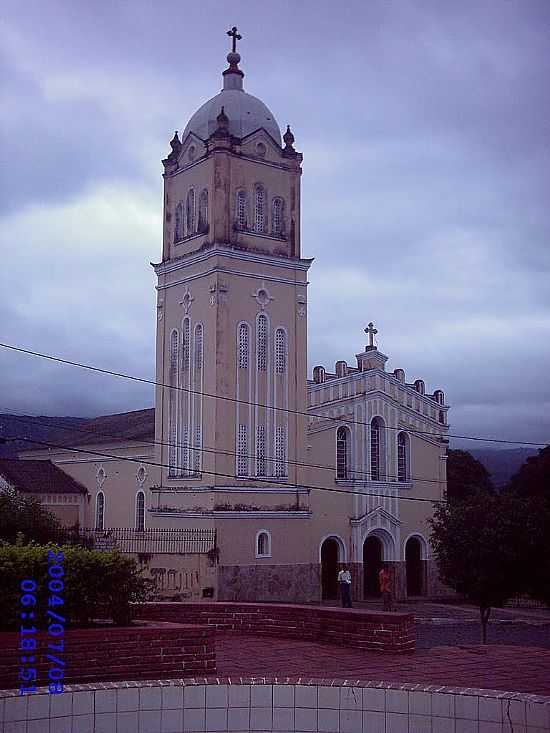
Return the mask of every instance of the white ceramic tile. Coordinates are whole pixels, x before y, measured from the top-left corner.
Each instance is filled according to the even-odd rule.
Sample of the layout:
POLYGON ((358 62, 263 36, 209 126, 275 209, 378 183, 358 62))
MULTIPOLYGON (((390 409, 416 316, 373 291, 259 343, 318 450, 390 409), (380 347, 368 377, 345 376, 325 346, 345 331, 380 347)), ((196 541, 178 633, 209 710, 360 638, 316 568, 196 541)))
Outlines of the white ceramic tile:
POLYGON ((117 712, 117 733, 137 733, 139 724, 138 720, 139 714, 135 709, 134 711, 117 712))
POLYGON ((363 733, 385 733, 385 713, 380 711, 363 711, 363 733))
POLYGON ((404 713, 386 712, 386 733, 408 733, 408 713, 404 713))
POLYGON ((385 690, 376 688, 363 688, 363 710, 378 711, 385 711, 385 690))
POLYGON ((480 720, 478 724, 479 726, 479 733, 502 733, 502 725, 500 722, 490 721, 484 721, 480 720))
POLYGON ((273 731, 282 731, 293 730, 295 729, 294 718, 294 707, 273 707, 273 731))
POLYGON ((408 691, 388 689, 386 692, 386 711, 396 713, 408 714, 408 691))
POLYGON ((228 704, 228 692, 227 685, 210 685, 206 687, 206 708, 227 708, 228 704))
POLYGON ((229 707, 243 708, 250 706, 250 685, 228 685, 228 701, 229 707))
POLYGON ((72 715, 67 717, 59 717, 50 719, 50 724, 49 733, 71 733, 72 723, 72 715))
POLYGON ((50 718, 70 716, 72 713, 72 693, 68 692, 62 692, 64 693, 50 695, 50 718))
POLYGON ((273 704, 273 694, 272 685, 251 685, 251 707, 271 707, 273 704))
POLYGON ((95 717, 95 722, 94 733, 116 733, 116 714, 111 712, 101 713, 96 712, 95 717))
POLYGON ((91 691, 78 691, 73 693, 73 715, 75 716, 93 714, 94 710, 94 693, 91 691))
POLYGON ((273 685, 273 705, 279 707, 290 707, 294 706, 295 688, 293 685, 273 685))
POLYGON ((494 698, 479 697, 479 721, 485 721, 502 722, 502 709, 501 700, 494 698))
POLYGON ((516 700, 501 700, 502 710, 502 719, 504 723, 512 724, 511 728, 515 724, 526 726, 526 706, 524 701, 516 700))
POLYGON ((74 716, 72 719, 72 733, 93 733, 94 729, 94 714, 83 714, 85 715, 74 716))
POLYGON ((432 733, 455 733, 455 722, 454 718, 442 717, 432 717, 432 733))
POLYGON ((320 686, 317 688, 318 692, 318 709, 324 708, 338 710, 340 705, 339 687, 334 687, 320 686))
POLYGON ((190 685, 184 687, 184 706, 185 710, 192 708, 205 708, 205 685, 190 685))
POLYGON ((195 709, 184 709, 184 721, 183 730, 186 731, 200 732, 205 730, 205 710, 197 708, 195 709))
POLYGON ((139 708, 139 688, 121 688, 117 690, 117 712, 137 711, 139 708))
MULTIPOLYGON (((27 733, 48 733, 49 729, 49 719, 38 719, 34 720, 27 721, 27 733)), ((69 731, 71 730, 69 727, 69 731)))
POLYGON ((409 694, 409 713, 418 715, 427 716, 431 716, 431 693, 420 691, 411 691, 409 694))
POLYGON ((117 690, 113 689, 108 690, 96 690, 94 694, 95 696, 95 711, 96 715, 99 713, 106 713, 115 712, 116 708, 116 694, 117 690))
POLYGON ((477 720, 457 719, 455 722, 455 733, 479 733, 478 722, 477 720))
POLYGON ((456 719, 461 719, 478 720, 478 697, 467 695, 455 695, 455 715, 456 719))
POLYGON ((141 710, 138 715, 139 721, 139 733, 160 733, 161 717, 161 710, 141 710))
MULTIPOLYGON (((161 733, 180 733, 183 729, 183 709, 166 709, 161 711, 161 733)), ((118 729, 116 733, 119 733, 118 729)))
POLYGON ((140 710, 160 710, 161 706, 161 687, 143 687, 139 689, 139 698, 140 710))
POLYGON ((362 733, 362 712, 358 710, 344 710, 340 709, 340 733, 362 733))
POLYGON ((50 712, 50 697, 58 697, 58 695, 52 696, 49 694, 34 694, 29 696, 28 701, 28 710, 27 715, 28 719, 46 718, 49 717, 50 712))
MULTIPOLYGON (((272 707, 252 707, 250 710, 250 731, 272 731, 272 707)), ((253 693, 253 688, 251 692, 253 693)))
POLYGON ((249 707, 236 708, 229 708, 228 713, 228 731, 238 731, 249 730, 249 707))
POLYGON ((538 703, 526 702, 526 720, 527 726, 548 727, 547 707, 544 704, 538 703))
POLYGON ((432 716, 454 718, 455 716, 455 696, 444 693, 432 693, 432 716))
POLYGON ((339 733, 339 709, 332 709, 326 708, 318 710, 318 731, 329 733, 339 733))
POLYGON ((26 733, 26 721, 8 721, 4 723, 4 727, 1 733, 26 733))
POLYGON ((295 707, 308 708, 317 708, 317 686, 296 685, 295 690, 295 707))
POLYGON ((213 708, 207 707, 206 712, 206 730, 210 733, 214 733, 220 731, 227 731, 227 708, 213 708))
POLYGON ((340 687, 340 708, 348 710, 362 710, 362 688, 350 687, 340 687))
POLYGON ((426 715, 422 715, 416 714, 411 713, 409 717, 409 733, 431 733, 431 717, 426 715))
POLYGON ((183 687, 178 685, 174 686, 170 685, 161 687, 161 708, 164 710, 182 709, 183 705, 183 687))
POLYGON ((295 726, 296 730, 304 731, 317 731, 317 708, 309 708, 295 707, 295 726))

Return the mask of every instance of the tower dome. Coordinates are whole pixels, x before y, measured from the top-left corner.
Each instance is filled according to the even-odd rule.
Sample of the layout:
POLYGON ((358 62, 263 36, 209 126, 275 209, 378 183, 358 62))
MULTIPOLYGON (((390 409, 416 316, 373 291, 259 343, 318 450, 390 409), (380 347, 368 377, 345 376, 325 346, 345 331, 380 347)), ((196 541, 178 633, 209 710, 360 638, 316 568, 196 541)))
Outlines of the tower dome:
POLYGON ((245 92, 243 88, 243 81, 244 73, 239 69, 238 64, 241 58, 235 49, 235 41, 240 38, 235 29, 227 34, 233 35, 233 51, 226 56, 230 66, 223 72, 223 88, 220 93, 208 100, 193 114, 186 127, 183 134, 183 140, 190 131, 205 141, 217 128, 217 117, 223 108, 229 120, 229 133, 235 137, 242 138, 260 128, 264 128, 279 146, 281 145, 281 132, 275 117, 266 105, 256 97, 245 92))

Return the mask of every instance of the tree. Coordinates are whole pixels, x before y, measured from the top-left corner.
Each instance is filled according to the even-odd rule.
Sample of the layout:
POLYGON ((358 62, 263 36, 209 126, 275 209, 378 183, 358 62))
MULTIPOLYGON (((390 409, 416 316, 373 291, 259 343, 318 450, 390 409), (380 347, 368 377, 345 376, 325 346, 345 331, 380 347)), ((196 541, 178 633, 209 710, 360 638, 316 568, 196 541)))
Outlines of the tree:
POLYGON ((492 607, 501 606, 511 597, 517 594, 523 580, 522 575, 526 558, 522 515, 519 511, 515 497, 505 497, 493 494, 479 493, 464 500, 438 504, 431 521, 432 533, 430 540, 443 582, 479 607, 482 630, 482 644, 487 642, 487 625, 492 607))
POLYGON ((519 496, 526 497, 536 497, 550 502, 550 445, 539 451, 537 455, 528 458, 523 464, 519 470, 511 479, 505 490, 514 493, 519 496))
POLYGON ((57 541, 61 527, 59 520, 49 511, 42 506, 35 498, 23 495, 12 488, 0 490, 0 541, 14 543, 20 538, 27 542, 32 541, 43 544, 52 541, 57 541))
POLYGON ((447 496, 450 501, 460 500, 483 493, 493 494, 495 490, 487 469, 467 451, 449 449, 447 456, 447 496))

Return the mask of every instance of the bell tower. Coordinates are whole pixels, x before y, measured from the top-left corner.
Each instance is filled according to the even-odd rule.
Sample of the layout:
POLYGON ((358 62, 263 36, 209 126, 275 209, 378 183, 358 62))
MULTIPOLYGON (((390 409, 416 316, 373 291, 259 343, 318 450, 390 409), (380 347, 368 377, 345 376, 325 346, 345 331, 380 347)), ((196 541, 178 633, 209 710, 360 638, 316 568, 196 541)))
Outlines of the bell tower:
POLYGON ((306 406, 307 272, 312 261, 300 258, 300 183, 302 155, 294 149, 294 136, 288 126, 283 137, 272 113, 261 100, 245 92, 236 44, 240 37, 235 27, 227 32, 233 40, 221 92, 202 105, 190 120, 180 138, 176 131, 164 167, 164 202, 162 262, 153 265, 158 279, 156 362, 158 386, 156 397, 156 440, 160 443, 158 460, 163 464, 161 488, 234 490, 245 486, 261 488, 273 480, 273 487, 301 482, 298 464, 305 461, 305 417, 306 406))

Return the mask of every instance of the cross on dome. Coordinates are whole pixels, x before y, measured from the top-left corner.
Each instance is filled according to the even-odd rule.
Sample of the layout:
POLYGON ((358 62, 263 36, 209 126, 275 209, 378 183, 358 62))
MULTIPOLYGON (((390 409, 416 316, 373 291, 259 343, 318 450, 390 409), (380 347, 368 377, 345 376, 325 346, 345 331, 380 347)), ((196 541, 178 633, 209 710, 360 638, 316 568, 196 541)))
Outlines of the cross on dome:
POLYGON ((368 325, 368 327, 364 329, 364 332, 368 334, 369 340, 369 347, 374 347, 374 337, 378 332, 376 328, 374 328, 374 325, 371 321, 368 325))
POLYGON ((227 35, 231 37, 232 37, 232 52, 236 54, 236 44, 237 40, 241 40, 242 36, 238 33, 237 28, 235 25, 232 29, 227 31, 227 35))

